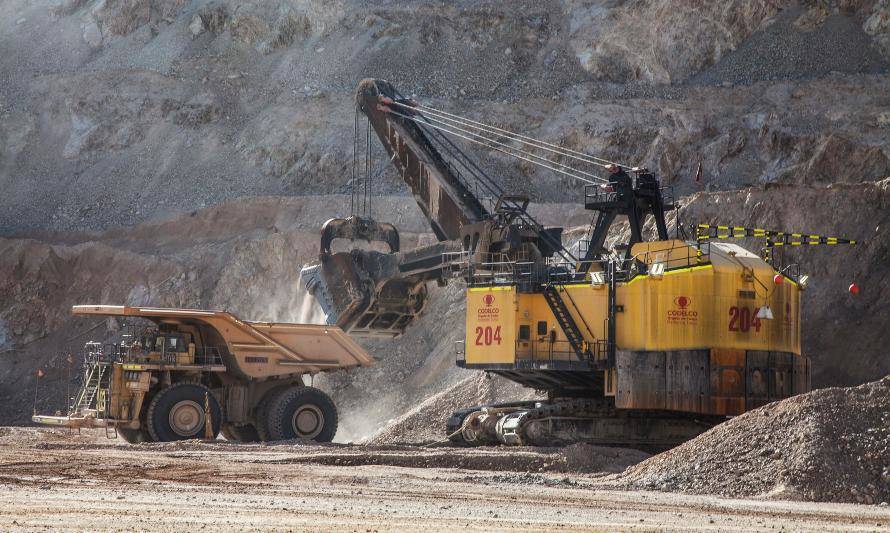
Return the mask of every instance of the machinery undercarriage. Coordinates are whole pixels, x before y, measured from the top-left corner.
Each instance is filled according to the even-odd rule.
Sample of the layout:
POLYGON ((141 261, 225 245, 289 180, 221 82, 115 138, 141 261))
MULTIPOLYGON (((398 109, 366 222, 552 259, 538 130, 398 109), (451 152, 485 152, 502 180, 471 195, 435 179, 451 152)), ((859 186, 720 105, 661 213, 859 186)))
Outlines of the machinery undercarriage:
POLYGON ((562 446, 581 442, 596 445, 632 447, 652 452, 663 451, 692 438, 721 422, 725 418, 696 416, 688 413, 615 409, 614 402, 604 398, 586 398, 499 404, 472 407, 455 411, 446 422, 446 432, 450 441, 459 445, 493 445, 562 446))

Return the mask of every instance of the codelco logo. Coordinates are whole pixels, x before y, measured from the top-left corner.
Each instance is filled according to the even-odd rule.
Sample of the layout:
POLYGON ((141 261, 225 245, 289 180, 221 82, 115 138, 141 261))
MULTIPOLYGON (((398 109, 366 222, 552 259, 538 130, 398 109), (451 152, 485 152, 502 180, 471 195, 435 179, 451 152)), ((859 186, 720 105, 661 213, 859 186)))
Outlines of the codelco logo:
POLYGON ((477 309, 477 321, 496 321, 499 316, 499 308, 493 306, 495 299, 494 294, 489 293, 482 296, 483 307, 477 309))
POLYGON ((698 311, 692 309, 692 299, 686 296, 681 295, 674 298, 673 302, 675 308, 667 311, 667 322, 672 323, 689 324, 696 323, 698 319, 698 311))

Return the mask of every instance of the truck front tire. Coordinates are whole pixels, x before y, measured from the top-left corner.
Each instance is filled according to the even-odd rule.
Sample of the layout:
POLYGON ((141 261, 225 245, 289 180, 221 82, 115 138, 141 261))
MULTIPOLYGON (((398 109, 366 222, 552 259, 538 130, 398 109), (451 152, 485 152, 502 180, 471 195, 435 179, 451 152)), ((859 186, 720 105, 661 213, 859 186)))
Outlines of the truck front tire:
POLYGON ((146 423, 148 431, 153 440, 159 442, 167 442, 179 440, 204 438, 205 433, 205 397, 209 402, 213 439, 219 434, 222 420, 222 413, 219 404, 213 394, 203 385, 191 383, 178 383, 170 386, 158 392, 151 401, 146 416, 146 423))
POLYGON ((267 426, 271 440, 309 439, 319 442, 330 442, 336 433, 338 422, 338 417, 335 405, 329 396, 322 391, 313 387, 303 386, 286 389, 275 396, 268 407, 267 414, 267 426))

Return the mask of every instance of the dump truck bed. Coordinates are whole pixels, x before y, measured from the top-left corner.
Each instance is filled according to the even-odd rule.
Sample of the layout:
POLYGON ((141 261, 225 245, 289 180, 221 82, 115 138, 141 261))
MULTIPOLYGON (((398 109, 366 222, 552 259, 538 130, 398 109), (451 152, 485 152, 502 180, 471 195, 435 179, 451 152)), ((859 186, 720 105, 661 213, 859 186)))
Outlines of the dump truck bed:
POLYGON ((225 345, 219 347, 228 371, 238 373, 248 378, 264 378, 299 373, 315 373, 370 365, 374 361, 363 348, 356 343, 338 327, 329 325, 257 322, 244 321, 225 311, 105 305, 77 305, 72 308, 72 314, 83 315, 143 318, 157 323, 190 324, 207 328, 219 337, 207 342, 225 345))

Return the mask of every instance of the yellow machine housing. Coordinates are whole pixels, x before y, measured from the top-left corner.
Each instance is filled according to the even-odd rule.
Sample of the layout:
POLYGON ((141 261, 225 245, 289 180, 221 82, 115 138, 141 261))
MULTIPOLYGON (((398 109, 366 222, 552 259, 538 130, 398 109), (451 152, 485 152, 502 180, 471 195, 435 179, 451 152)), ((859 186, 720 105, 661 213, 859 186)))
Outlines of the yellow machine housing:
POLYGON ((615 361, 608 361, 609 286, 601 272, 592 272, 584 283, 559 284, 558 289, 593 356, 593 361, 580 361, 542 293, 523 292, 521 283, 494 281, 468 289, 464 367, 490 370, 532 387, 551 390, 556 386, 564 392, 586 387, 614 397, 617 408, 674 410, 717 415, 734 415, 764 403, 809 390, 809 363, 800 348, 800 286, 788 277, 773 278, 778 274, 765 260, 732 243, 700 244, 669 240, 637 243, 631 250, 631 256, 646 267, 615 286, 615 361))

